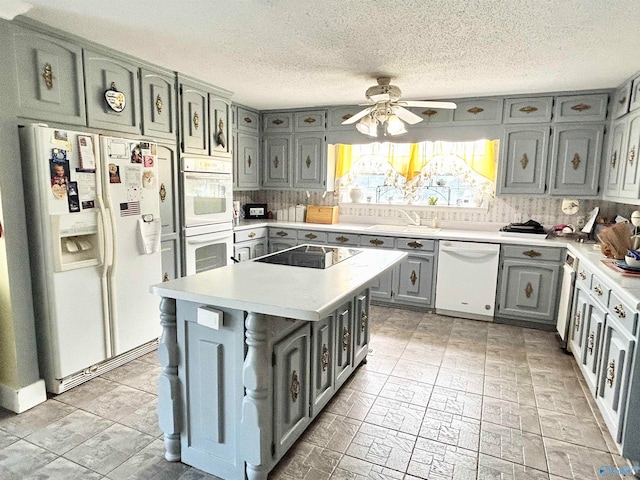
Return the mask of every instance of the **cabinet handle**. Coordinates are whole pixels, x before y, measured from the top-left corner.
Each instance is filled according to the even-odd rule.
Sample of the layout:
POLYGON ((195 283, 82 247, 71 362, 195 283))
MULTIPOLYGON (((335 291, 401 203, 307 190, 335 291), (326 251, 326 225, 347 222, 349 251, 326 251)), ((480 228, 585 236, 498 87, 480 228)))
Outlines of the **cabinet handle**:
POLYGON ((530 298, 534 291, 534 290, 531 283, 529 282, 528 282, 524 290, 527 298, 530 298))
POLYGON ((522 169, 526 169, 527 166, 529 162, 528 157, 526 153, 524 153, 522 159, 521 157, 520 163, 522 167, 522 169))
POLYGON ((619 104, 622 106, 624 106, 626 102, 626 96, 622 97, 619 101, 619 104))
POLYGON ((574 170, 577 170, 581 162, 580 155, 577 153, 576 152, 571 162, 573 166, 574 170))
POLYGON ((279 162, 278 156, 276 154, 274 161, 274 168, 278 168, 279 162))
POLYGON ((288 236, 288 233, 283 231, 279 231, 275 233, 279 236, 282 237, 288 236))
POLYGON ((415 285, 416 282, 418 277, 414 269, 411 274, 410 278, 412 285, 415 285))
POLYGON ((635 145, 633 145, 630 150, 628 156, 628 161, 632 166, 635 159, 635 145))
POLYGON ((163 276, 163 280, 161 281, 166 282, 170 280, 170 278, 168 272, 164 272, 163 276))
POLYGON ((312 240, 318 237, 315 234, 309 233, 304 236, 304 237, 309 239, 312 240))
POLYGON ((376 238, 369 241, 369 243, 370 243, 376 246, 383 245, 384 243, 384 241, 382 241, 376 238))
POLYGON ((249 238, 252 238, 256 236, 256 233, 252 232, 251 231, 248 235, 249 238))
POLYGON ((573 111, 582 112, 591 109, 591 106, 583 103, 581 103, 570 107, 573 111))
POLYGON ((155 103, 156 109, 158 114, 161 114, 162 112, 163 106, 163 102, 161 97, 158 93, 155 103))
POLYGON ((327 368, 330 360, 330 356, 327 345, 323 343, 323 348, 321 358, 322 367, 322 371, 326 371, 327 368))
POLYGON ((307 168, 310 168, 311 163, 312 163, 309 155, 308 155, 305 162, 307 168))
POLYGON ((277 126, 278 126, 283 123, 284 123, 284 121, 278 118, 275 119, 271 122, 276 125, 277 126))
POLYGON ((622 305, 621 304, 614 307, 614 311, 620 318, 624 318, 626 317, 626 313, 622 305))
POLYGON ((341 243, 345 243, 345 242, 349 241, 349 238, 343 236, 339 236, 338 238, 337 236, 335 240, 341 243))
POLYGON ((344 120, 347 120, 353 116, 352 114, 346 114, 341 117, 343 121, 344 120))
POLYGON ((590 355, 591 353, 592 355, 594 346, 595 340, 595 336, 593 332, 591 332, 588 339, 588 346, 587 348, 589 352, 590 355))
POLYGON ((586 280, 587 276, 585 272, 583 271, 579 273, 581 280, 586 280))
POLYGON ((422 114, 423 115, 430 117, 439 113, 435 110, 431 109, 426 109, 428 110, 423 111, 422 114))
POLYGON ((593 288, 594 292, 595 292, 599 295, 597 296, 602 296, 603 294, 602 286, 598 285, 597 286, 593 288))
POLYGON ((197 112, 194 112, 192 120, 194 127, 197 130, 199 127, 199 117, 197 112))
POLYGON ((614 169, 615 168, 617 160, 617 150, 613 152, 611 160, 611 165, 614 169))
POLYGON ((522 252, 522 254, 530 258, 533 258, 541 256, 541 253, 538 252, 534 250, 528 250, 530 251, 526 251, 522 252))
POLYGON ((613 387, 613 385, 615 378, 615 360, 611 360, 611 361, 608 366, 606 380, 609 385, 609 387, 613 387))
POLYGON ((422 246, 424 245, 419 242, 415 241, 413 241, 406 244, 410 247, 415 249, 420 248, 424 247, 422 246))
POLYGON ((361 317, 361 321, 360 323, 361 327, 361 331, 364 332, 365 331, 368 320, 368 316, 366 312, 364 311, 362 311, 361 317))
POLYGON ((166 188, 164 183, 161 183, 159 191, 159 194, 161 202, 165 202, 167 193, 166 188))
POLYGON ((472 114, 475 115, 484 111, 484 109, 480 107, 476 106, 467 110, 467 112, 472 114))
POLYGON ((345 327, 343 331, 342 342, 342 346, 344 352, 348 349, 350 342, 350 334, 346 327, 345 327))
POLYGON ((51 64, 47 63, 45 63, 43 70, 42 76, 44 80, 46 86, 49 91, 53 88, 53 81, 55 77, 54 77, 52 68, 51 64))
POLYGON ((226 140, 224 132, 224 129, 225 125, 222 119, 220 119, 218 125, 218 131, 215 138, 218 145, 222 146, 221 147, 226 149, 226 140))
POLYGON ((519 111, 527 114, 535 112, 539 109, 538 108, 533 106, 527 106, 519 109, 519 111))
POLYGON ((250 155, 248 155, 247 161, 247 165, 250 169, 252 162, 252 160, 250 155))
POLYGON ((244 122, 249 124, 252 123, 252 119, 249 117, 245 117, 243 120, 244 122))
POLYGON ((316 119, 311 117, 309 117, 305 119, 304 118, 304 122, 308 124, 311 124, 316 122, 316 119))
POLYGON ((294 370, 292 374, 291 381, 290 391, 291 397, 292 402, 296 402, 299 394, 300 392, 300 381, 299 383, 297 372, 294 370))
POLYGON ((578 331, 580 327, 581 318, 581 314, 580 312, 576 312, 575 317, 575 330, 578 331))

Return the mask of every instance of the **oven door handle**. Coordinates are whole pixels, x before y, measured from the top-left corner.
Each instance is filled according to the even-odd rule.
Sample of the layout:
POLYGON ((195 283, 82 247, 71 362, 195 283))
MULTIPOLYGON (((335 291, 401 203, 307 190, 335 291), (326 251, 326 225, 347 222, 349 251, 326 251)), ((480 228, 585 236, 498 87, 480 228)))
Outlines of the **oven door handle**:
POLYGON ((223 236, 209 236, 205 239, 197 239, 193 237, 191 238, 186 237, 188 238, 186 240, 188 244, 193 245, 205 244, 214 242, 218 240, 226 238, 223 236))

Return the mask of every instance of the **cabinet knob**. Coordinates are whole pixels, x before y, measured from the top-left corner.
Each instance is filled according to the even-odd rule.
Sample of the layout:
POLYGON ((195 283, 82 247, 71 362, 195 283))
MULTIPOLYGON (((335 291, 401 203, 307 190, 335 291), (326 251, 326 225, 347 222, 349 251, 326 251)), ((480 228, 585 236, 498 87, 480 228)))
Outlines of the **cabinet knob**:
POLYGON ((339 236, 338 238, 337 236, 335 240, 341 243, 344 243, 349 241, 349 238, 343 236, 339 236))
POLYGON ((160 114, 162 113, 163 106, 163 102, 161 96, 158 94, 156 98, 155 106, 156 106, 157 113, 160 114))
POLYGON ((291 379, 290 392, 292 402, 296 402, 299 394, 300 392, 300 382, 299 382, 297 373, 294 369, 291 379))
POLYGON ((317 236, 317 235, 310 233, 309 233, 304 236, 304 237, 308 239, 312 240, 318 237, 317 236))
POLYGON ((617 159, 617 150, 614 150, 614 151, 611 158, 611 165, 614 169, 615 168, 617 159))
POLYGON ((247 165, 250 169, 252 162, 251 155, 248 155, 247 160, 247 165))
POLYGON ((415 249, 420 248, 424 247, 422 246, 424 245, 419 242, 415 241, 413 241, 406 244, 410 247, 415 249))
POLYGON ((316 119, 312 117, 307 117, 309 118, 304 119, 304 122, 308 124, 311 124, 316 122, 316 119))
POLYGON ((607 370, 607 375, 606 380, 609 385, 609 387, 613 387, 613 385, 615 378, 615 359, 609 363, 607 370))
POLYGON ((530 258, 535 258, 541 256, 541 253, 538 252, 534 250, 528 250, 530 251, 526 251, 522 252, 522 254, 530 258))
POLYGON ((249 238, 252 238, 256 236, 256 233, 254 232, 250 232, 248 235, 249 238))
POLYGON ((343 331, 342 341, 342 345, 343 351, 345 351, 349 348, 350 342, 350 334, 347 328, 345 327, 343 331))
POLYGON ((245 123, 249 124, 252 123, 252 119, 250 117, 246 117, 243 119, 245 123))
POLYGON ((580 312, 576 312, 575 317, 575 329, 577 332, 580 328, 581 314, 580 312))
POLYGON ((416 285, 415 284, 418 278, 416 273, 415 270, 413 270, 410 276, 410 278, 412 285, 416 285))
POLYGON ((529 281, 526 286, 524 291, 527 298, 530 298, 534 291, 534 290, 531 283, 529 281))
POLYGON ((583 271, 582 270, 579 274, 581 279, 584 280, 588 277, 587 276, 585 272, 583 271))
POLYGON ((592 332, 591 332, 588 339, 588 346, 587 348, 589 352, 590 355, 591 353, 592 355, 595 342, 595 334, 592 332))
POLYGON ((159 191, 159 194, 161 202, 165 202, 167 193, 166 188, 164 183, 161 183, 159 191))
POLYGON ((330 356, 328 348, 326 344, 323 344, 323 348, 321 357, 322 371, 326 371, 327 368, 330 360, 330 356))
POLYGON ((581 103, 580 104, 574 105, 570 107, 573 110, 578 112, 582 112, 591 109, 591 106, 587 104, 581 103))
POLYGON ((197 112, 194 112, 192 120, 193 125, 196 130, 199 128, 199 116, 197 112))
POLYGON ((577 153, 576 152, 571 162, 574 170, 577 170, 581 162, 580 155, 577 153))
POLYGON ((535 112, 539 109, 538 108, 534 106, 526 106, 519 109, 520 112, 528 114, 535 112))
POLYGON ((377 239, 372 239, 368 242, 372 244, 372 245, 379 246, 384 244, 384 241, 380 240, 376 238, 377 239))
POLYGON ((620 304, 614 307, 614 311, 620 318, 624 318, 626 317, 626 313, 622 305, 620 304))
POLYGON ((49 91, 53 88, 53 81, 55 77, 54 78, 52 67, 50 63, 45 63, 43 70, 42 76, 44 80, 46 86, 49 91))
POLYGON ((598 285, 597 286, 593 288, 594 292, 595 292, 599 295, 597 296, 602 296, 603 294, 602 286, 598 285))
POLYGON ((368 321, 368 316, 366 312, 364 311, 362 311, 361 318, 361 324, 360 322, 361 327, 361 331, 364 332, 366 330, 366 326, 368 321))
POLYGON ((484 111, 484 109, 480 107, 476 106, 467 110, 467 112, 472 114, 475 115, 484 111))
POLYGON ((527 166, 529 162, 528 157, 526 153, 524 153, 520 161, 521 166, 523 170, 526 169, 527 166))
POLYGON ((278 168, 279 162, 278 156, 276 155, 274 159, 274 168, 278 168))
POLYGON ((279 236, 282 237, 288 236, 288 233, 283 231, 279 231, 275 233, 279 236))

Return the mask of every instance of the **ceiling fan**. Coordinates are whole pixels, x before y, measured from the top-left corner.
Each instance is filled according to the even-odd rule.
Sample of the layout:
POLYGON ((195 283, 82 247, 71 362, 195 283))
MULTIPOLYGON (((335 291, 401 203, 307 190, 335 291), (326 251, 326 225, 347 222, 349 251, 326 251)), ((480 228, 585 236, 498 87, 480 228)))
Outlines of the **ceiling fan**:
POLYGON ((404 107, 415 107, 449 109, 456 109, 456 104, 452 102, 434 101, 399 101, 402 93, 399 87, 390 84, 390 77, 378 77, 377 81, 378 85, 368 88, 365 94, 368 100, 374 103, 346 120, 341 124, 352 124, 357 122, 356 127, 360 132, 371 136, 377 136, 377 126, 382 123, 385 127, 385 134, 398 135, 406 132, 403 121, 409 124, 416 124, 423 119, 404 107))

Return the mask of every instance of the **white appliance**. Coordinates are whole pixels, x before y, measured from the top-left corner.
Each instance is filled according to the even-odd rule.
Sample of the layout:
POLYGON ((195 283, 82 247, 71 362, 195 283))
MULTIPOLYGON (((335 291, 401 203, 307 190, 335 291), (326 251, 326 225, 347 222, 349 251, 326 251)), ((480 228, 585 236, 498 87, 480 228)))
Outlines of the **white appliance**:
POLYGON ((27 218, 40 367, 48 392, 59 393, 154 349, 160 332, 158 299, 149 292, 149 285, 162 282, 159 203, 155 144, 33 125, 20 128, 27 218))
POLYGON ((578 258, 567 251, 563 269, 563 273, 560 296, 558 310, 557 323, 556 327, 560 340, 562 348, 569 350, 568 341, 568 335, 573 298, 574 287, 578 268, 578 258))
POLYGON ((232 191, 232 160, 228 158, 196 157, 181 157, 181 171, 183 191, 182 202, 184 225, 185 274, 189 275, 228 265, 233 254, 233 219, 234 215, 232 191))
POLYGON ((493 321, 495 306, 495 300, 500 248, 499 244, 489 244, 453 241, 439 241, 439 248, 435 305, 437 313, 479 320, 493 321))

